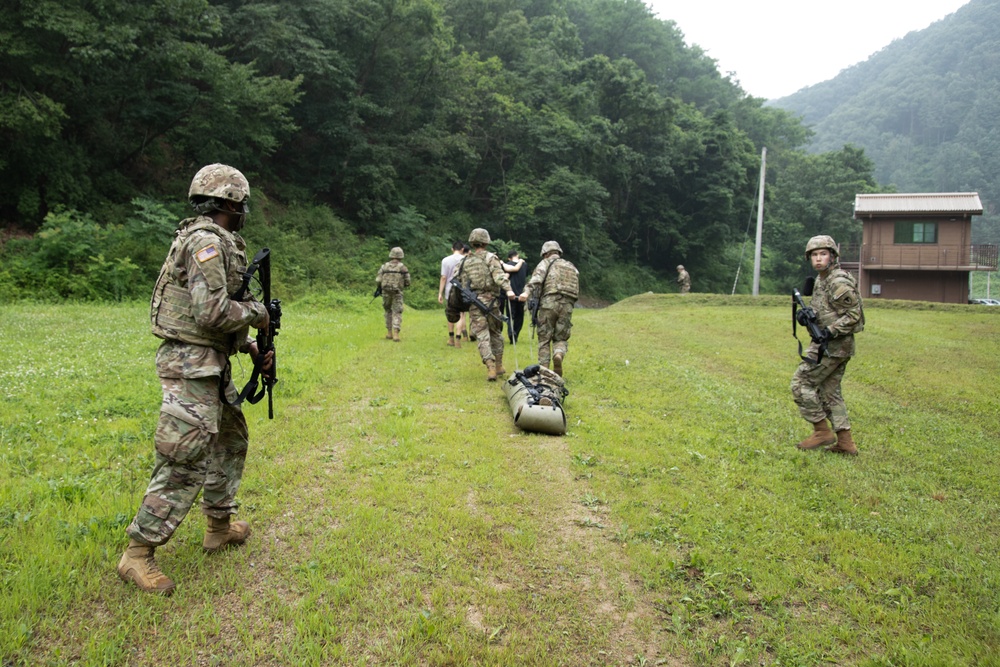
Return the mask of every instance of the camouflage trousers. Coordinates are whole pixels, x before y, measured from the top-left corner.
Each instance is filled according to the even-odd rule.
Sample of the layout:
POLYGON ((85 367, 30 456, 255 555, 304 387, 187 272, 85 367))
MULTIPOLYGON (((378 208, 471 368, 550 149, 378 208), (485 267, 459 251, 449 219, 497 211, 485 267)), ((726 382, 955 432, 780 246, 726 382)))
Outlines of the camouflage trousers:
POLYGON ((404 301, 403 300, 403 293, 400 291, 384 291, 382 295, 386 329, 401 330, 401 324, 404 301))
POLYGON ((846 406, 841 393, 841 381, 851 357, 833 357, 825 356, 818 365, 803 361, 796 370, 791 383, 791 390, 802 417, 811 423, 817 423, 826 418, 830 420, 835 432, 851 428, 846 406))
POLYGON ((552 357, 559 352, 565 357, 568 350, 568 341, 571 335, 572 324, 571 320, 574 304, 568 301, 557 301, 544 304, 538 311, 537 335, 538 339, 538 363, 549 368, 552 357))
POLYGON ((479 352, 483 362, 494 360, 498 357, 502 357, 504 352, 503 325, 500 319, 500 312, 497 297, 490 299, 489 295, 480 295, 480 299, 485 303, 496 317, 487 315, 474 306, 468 311, 472 336, 476 338, 479 352))
MULTIPOLYGON (((130 538, 156 547, 167 542, 191 508, 200 491, 202 495, 202 510, 205 515, 217 518, 224 518, 236 512, 237 504, 235 497, 241 482, 248 445, 248 428, 240 407, 224 406, 219 397, 219 376, 189 379, 160 378, 163 391, 163 403, 154 439, 156 451, 153 472, 140 508, 126 531, 130 538)), ((226 391, 229 400, 235 400, 238 393, 230 380, 226 391)))

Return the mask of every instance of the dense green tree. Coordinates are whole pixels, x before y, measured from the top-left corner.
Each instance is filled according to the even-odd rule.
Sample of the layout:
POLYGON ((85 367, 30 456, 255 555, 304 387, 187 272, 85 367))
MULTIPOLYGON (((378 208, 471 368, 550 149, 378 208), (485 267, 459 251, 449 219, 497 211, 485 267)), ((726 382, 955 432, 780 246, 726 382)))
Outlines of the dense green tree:
POLYGON ((792 152, 781 157, 774 182, 767 193, 764 220, 764 244, 767 254, 767 288, 772 291, 789 291, 809 273, 803 261, 803 252, 806 241, 814 235, 829 234, 845 249, 859 245, 861 240, 861 221, 853 218, 853 205, 856 194, 878 192, 878 186, 873 177, 873 164, 860 149, 846 145, 841 151, 814 155, 792 152))
MULTIPOLYGON (((122 218, 148 219, 149 205, 128 204, 138 195, 178 203, 193 169, 209 161, 232 162, 249 174, 266 219, 277 218, 306 238, 349 227, 373 258, 384 243, 405 245, 409 263, 431 272, 453 238, 465 238, 473 226, 484 226, 506 246, 516 242, 532 256, 544 240, 556 238, 584 273, 584 288, 615 298, 662 283, 680 261, 700 275, 699 289, 727 289, 724 273, 754 197, 759 149, 765 145, 793 157, 809 133, 794 116, 748 96, 698 48, 686 45, 679 25, 658 18, 638 0, 65 0, 16 1, 0 13, 0 140, 0 219, 37 225, 59 206, 58 221, 82 220, 115 232, 115 245, 147 273, 160 253, 135 242, 122 218), (316 229, 287 220, 291 210, 316 223, 316 229)), ((354 273, 324 273, 321 261, 303 257, 282 267, 302 286, 357 279, 354 273)), ((297 245, 264 225, 255 234, 298 251, 332 252, 329 243, 297 245)), ((943 120, 924 113, 919 122, 937 128, 943 120)), ((807 183, 783 189, 796 197, 807 183)), ((18 256, 38 257, 25 245, 18 256)))
POLYGON ((222 160, 253 165, 276 148, 280 137, 293 129, 286 110, 295 102, 296 81, 260 76, 252 66, 233 63, 205 41, 222 30, 218 15, 206 0, 119 1, 94 3, 83 0, 16 0, 0 12, 0 31, 9 38, 0 41, 0 138, 4 145, 0 166, 0 211, 4 217, 35 225, 55 203, 87 209, 99 200, 127 201, 132 193, 180 172, 188 175, 193 164, 222 160))

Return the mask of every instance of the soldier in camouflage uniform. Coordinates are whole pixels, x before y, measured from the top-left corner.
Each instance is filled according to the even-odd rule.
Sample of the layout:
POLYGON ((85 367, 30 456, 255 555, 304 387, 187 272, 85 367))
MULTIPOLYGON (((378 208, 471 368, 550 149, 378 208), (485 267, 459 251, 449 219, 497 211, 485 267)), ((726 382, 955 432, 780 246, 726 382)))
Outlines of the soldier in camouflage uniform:
POLYGON ((533 298, 539 299, 537 326, 539 364, 550 367, 562 377, 563 371, 563 360, 567 353, 572 324, 572 313, 579 296, 579 273, 574 265, 562 257, 562 249, 556 241, 549 241, 543 244, 541 251, 542 259, 537 266, 519 298, 523 301, 533 298))
MULTIPOLYGON (((202 491, 202 510, 209 522, 202 546, 208 553, 245 542, 251 532, 247 522, 229 520, 238 509, 235 497, 241 481, 248 444, 248 427, 239 405, 228 405, 239 397, 230 375, 230 356, 240 351, 257 358, 257 344, 249 335, 249 327, 266 330, 270 320, 265 306, 249 296, 242 302, 232 300, 247 267, 246 246, 239 234, 248 211, 249 185, 242 173, 231 167, 215 163, 199 170, 192 182, 188 196, 198 215, 181 222, 157 281, 151 303, 151 332, 163 340, 156 354, 157 371, 164 394, 155 437, 155 461, 152 476, 138 511, 127 530, 130 542, 118 565, 119 576, 145 591, 170 595, 175 585, 155 564, 154 549, 168 541, 202 491)), ((270 368, 273 352, 261 361, 265 370, 270 368)))
POLYGON ((676 281, 679 286, 680 294, 686 294, 690 292, 691 282, 690 274, 686 271, 683 265, 678 265, 676 268, 678 275, 676 281))
POLYGON ((467 256, 461 275, 461 284, 471 289, 495 316, 489 316, 474 306, 469 310, 471 333, 477 340, 478 349, 483 362, 488 368, 487 381, 495 381, 498 375, 506 374, 503 365, 504 344, 500 306, 501 292, 505 292, 508 298, 514 298, 515 294, 510 288, 509 280, 500 260, 496 255, 485 250, 490 241, 489 233, 485 229, 477 228, 470 233, 469 241, 473 251, 467 256))
POLYGON ((836 243, 830 236, 822 235, 810 239, 806 247, 806 257, 818 274, 810 305, 815 311, 827 345, 827 351, 818 362, 820 343, 813 341, 792 379, 791 392, 803 418, 813 424, 814 434, 797 444, 800 449, 827 447, 829 452, 856 455, 857 449, 852 437, 851 426, 841 391, 841 384, 848 362, 855 352, 854 334, 863 331, 864 318, 861 300, 855 279, 850 273, 840 268, 836 243))
POLYGON ((403 290, 411 285, 410 275, 407 268, 402 262, 404 255, 403 250, 399 247, 395 247, 390 250, 389 256, 390 260, 382 265, 377 273, 376 282, 382 289, 383 306, 387 333, 386 338, 399 342, 404 301, 403 296, 403 290))

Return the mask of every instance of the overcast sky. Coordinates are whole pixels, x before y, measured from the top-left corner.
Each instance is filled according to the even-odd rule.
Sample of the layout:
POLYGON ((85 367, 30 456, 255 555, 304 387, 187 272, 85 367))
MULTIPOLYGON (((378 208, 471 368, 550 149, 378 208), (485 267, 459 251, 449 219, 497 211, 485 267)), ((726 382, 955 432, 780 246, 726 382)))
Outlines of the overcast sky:
POLYGON ((645 0, 660 19, 675 21, 689 45, 697 44, 716 60, 721 73, 733 72, 744 90, 755 97, 774 99, 788 95, 800 89, 835 77, 842 70, 863 60, 909 32, 925 28, 966 4, 969 0, 843 0, 836 2, 812 0, 645 0))

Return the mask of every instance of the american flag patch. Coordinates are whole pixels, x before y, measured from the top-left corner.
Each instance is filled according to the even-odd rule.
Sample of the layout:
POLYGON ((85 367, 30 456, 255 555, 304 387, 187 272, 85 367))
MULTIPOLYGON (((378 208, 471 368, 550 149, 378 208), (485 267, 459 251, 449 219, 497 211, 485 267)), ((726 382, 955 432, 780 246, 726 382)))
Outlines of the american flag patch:
POLYGON ((210 245, 198 251, 195 256, 198 261, 202 263, 219 256, 218 250, 215 245, 210 245))

